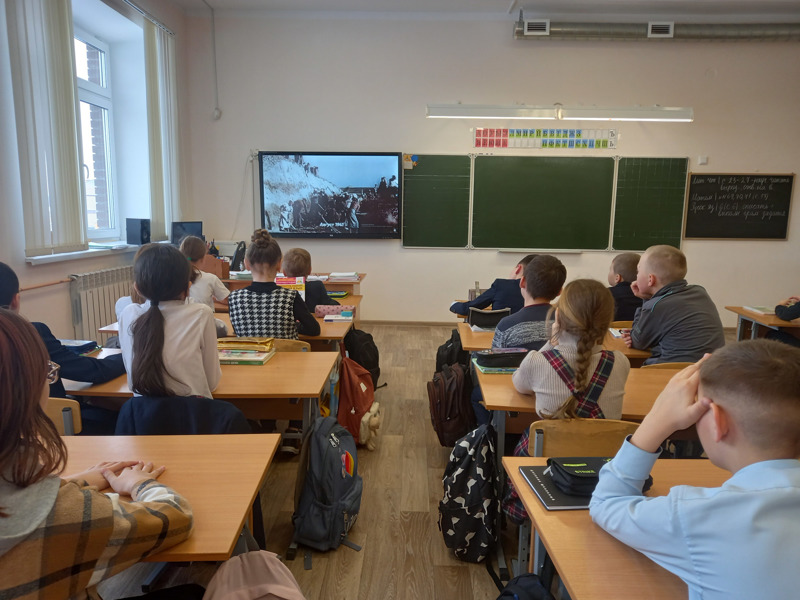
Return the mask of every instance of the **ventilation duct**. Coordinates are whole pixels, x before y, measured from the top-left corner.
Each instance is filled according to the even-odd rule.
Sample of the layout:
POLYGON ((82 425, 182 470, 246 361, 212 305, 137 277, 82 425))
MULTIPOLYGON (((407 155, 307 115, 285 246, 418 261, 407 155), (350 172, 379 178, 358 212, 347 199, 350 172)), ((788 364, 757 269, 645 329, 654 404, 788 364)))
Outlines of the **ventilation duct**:
POLYGON ((800 23, 772 24, 673 24, 671 35, 652 35, 651 28, 658 24, 656 32, 661 31, 663 23, 559 23, 549 22, 549 34, 531 35, 526 33, 526 21, 520 19, 515 25, 514 38, 530 40, 566 39, 573 40, 639 40, 658 39, 671 40, 707 40, 726 41, 742 40, 765 41, 800 41, 800 23))

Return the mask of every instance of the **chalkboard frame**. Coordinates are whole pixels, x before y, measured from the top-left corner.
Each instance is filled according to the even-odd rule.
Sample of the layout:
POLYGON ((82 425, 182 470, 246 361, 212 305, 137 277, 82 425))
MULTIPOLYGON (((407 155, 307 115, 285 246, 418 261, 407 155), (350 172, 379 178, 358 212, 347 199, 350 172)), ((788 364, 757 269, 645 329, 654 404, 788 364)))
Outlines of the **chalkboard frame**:
POLYGON ((791 219, 792 200, 794 193, 795 173, 717 173, 691 172, 687 173, 686 194, 684 202, 683 239, 692 240, 723 240, 746 241, 787 241, 791 219), (774 236, 764 237, 748 237, 732 235, 690 235, 689 231, 692 215, 691 211, 692 181, 693 177, 752 177, 783 178, 788 177, 790 180, 785 221, 785 232, 783 237, 774 236))

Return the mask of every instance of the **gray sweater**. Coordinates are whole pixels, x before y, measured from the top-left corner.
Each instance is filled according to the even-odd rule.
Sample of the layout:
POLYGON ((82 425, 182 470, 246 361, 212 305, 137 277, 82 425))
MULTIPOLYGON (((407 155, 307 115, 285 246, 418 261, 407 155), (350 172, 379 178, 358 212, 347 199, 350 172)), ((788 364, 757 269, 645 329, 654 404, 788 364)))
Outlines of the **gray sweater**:
POLYGON ((696 362, 705 354, 723 346, 725 342, 722 325, 717 309, 704 288, 696 285, 688 285, 686 280, 681 279, 665 285, 636 312, 631 333, 633 348, 650 349, 653 355, 646 360, 644 364, 651 364, 669 362, 696 362))

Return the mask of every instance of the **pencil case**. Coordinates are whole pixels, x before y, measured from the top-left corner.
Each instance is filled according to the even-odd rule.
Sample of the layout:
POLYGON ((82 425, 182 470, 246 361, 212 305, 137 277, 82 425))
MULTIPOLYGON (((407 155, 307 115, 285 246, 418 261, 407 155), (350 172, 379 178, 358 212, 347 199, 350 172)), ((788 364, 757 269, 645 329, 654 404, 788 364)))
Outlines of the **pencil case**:
MULTIPOLYGON (((564 494, 578 496, 591 496, 599 481, 599 472, 604 465, 612 460, 610 457, 554 457, 547 460, 548 471, 555 486, 564 494)), ((652 486, 653 480, 651 475, 645 482, 642 492, 647 491, 652 486)))
POLYGON ((355 309, 355 305, 326 305, 320 304, 315 307, 315 316, 319 317, 323 317, 327 315, 338 315, 348 311, 352 314, 355 309))
POLYGON ((490 367, 494 368, 505 367, 518 367, 527 354, 527 350, 523 348, 497 348, 488 350, 482 350, 475 353, 476 363, 483 367, 490 367))

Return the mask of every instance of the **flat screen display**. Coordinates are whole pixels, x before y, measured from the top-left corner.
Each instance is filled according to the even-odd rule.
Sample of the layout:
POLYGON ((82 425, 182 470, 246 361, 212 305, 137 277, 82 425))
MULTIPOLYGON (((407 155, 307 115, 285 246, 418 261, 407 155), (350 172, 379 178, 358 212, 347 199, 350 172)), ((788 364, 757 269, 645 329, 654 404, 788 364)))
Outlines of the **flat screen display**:
POLYGON ((202 221, 193 221, 189 222, 172 222, 171 231, 171 243, 176 245, 180 244, 184 237, 189 236, 194 236, 203 238, 203 234, 202 221))
POLYGON ((278 237, 345 238, 401 238, 401 153, 290 152, 265 152, 259 152, 262 226, 278 237))

